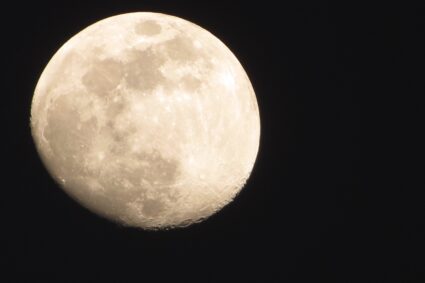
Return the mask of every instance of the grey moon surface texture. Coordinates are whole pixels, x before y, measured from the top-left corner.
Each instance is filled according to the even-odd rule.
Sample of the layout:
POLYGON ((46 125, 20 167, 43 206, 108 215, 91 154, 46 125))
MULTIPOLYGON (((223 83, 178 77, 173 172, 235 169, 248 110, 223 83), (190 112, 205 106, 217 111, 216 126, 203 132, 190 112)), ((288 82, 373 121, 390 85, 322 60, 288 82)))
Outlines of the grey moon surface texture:
POLYGON ((163 229, 187 226, 210 216, 234 199, 243 187, 252 171, 258 153, 260 137, 260 118, 256 97, 248 76, 234 54, 216 37, 197 25, 177 17, 158 13, 138 12, 110 17, 90 25, 67 41, 53 56, 39 78, 32 101, 30 125, 37 150, 47 170, 65 192, 84 207, 101 216, 123 225, 147 229, 163 229))

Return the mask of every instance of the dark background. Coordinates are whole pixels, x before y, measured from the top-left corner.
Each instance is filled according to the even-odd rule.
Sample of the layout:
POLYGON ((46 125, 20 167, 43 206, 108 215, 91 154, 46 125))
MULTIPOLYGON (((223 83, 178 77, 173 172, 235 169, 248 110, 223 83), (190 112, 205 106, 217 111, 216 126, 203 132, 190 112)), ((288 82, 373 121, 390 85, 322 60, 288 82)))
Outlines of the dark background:
POLYGON ((141 282, 185 281, 208 282, 425 282, 424 225, 424 170, 419 148, 424 147, 420 137, 423 131, 419 110, 424 108, 417 99, 424 94, 423 80, 424 36, 421 10, 416 5, 366 4, 331 4, 324 1, 139 1, 15 1, 11 4, 1 4, 3 77, 2 97, 6 99, 1 111, 6 132, 3 136, 3 185, 1 190, 2 228, 1 268, 17 273, 43 271, 59 274, 58 281, 81 282, 81 274, 87 270, 100 275, 115 273, 108 278, 123 283, 126 278, 141 282), (187 228, 169 231, 149 232, 118 226, 87 211, 67 196, 50 178, 37 155, 30 133, 29 118, 32 95, 39 76, 55 51, 72 36, 94 22, 117 14, 136 11, 153 11, 175 15, 196 23, 216 35, 233 51, 247 71, 256 92, 260 109, 262 133, 260 151, 251 178, 237 199, 211 218, 187 228))

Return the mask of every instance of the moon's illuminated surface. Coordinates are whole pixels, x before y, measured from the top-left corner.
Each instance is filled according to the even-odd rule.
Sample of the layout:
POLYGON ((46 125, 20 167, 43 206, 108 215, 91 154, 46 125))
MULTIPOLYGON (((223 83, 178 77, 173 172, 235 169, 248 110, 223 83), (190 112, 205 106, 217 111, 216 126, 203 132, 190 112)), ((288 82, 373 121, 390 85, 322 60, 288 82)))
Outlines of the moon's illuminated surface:
POLYGON ((183 19, 158 13, 130 13, 107 18, 88 27, 73 37, 60 48, 47 65, 38 82, 32 102, 31 115, 31 129, 39 153, 47 169, 67 193, 85 207, 102 216, 125 225, 151 229, 185 226, 210 216, 232 200, 242 188, 250 174, 258 152, 260 132, 259 112, 254 91, 244 69, 233 54, 220 40, 204 29, 183 19))

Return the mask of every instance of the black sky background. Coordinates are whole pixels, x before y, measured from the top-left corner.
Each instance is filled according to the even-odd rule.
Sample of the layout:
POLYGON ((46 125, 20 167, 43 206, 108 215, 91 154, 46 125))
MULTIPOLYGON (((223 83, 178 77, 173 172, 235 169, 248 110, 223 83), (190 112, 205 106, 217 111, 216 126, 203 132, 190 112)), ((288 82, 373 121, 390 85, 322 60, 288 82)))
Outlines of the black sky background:
POLYGON ((161 1, 17 1, 1 4, 2 37, 4 80, 2 113, 6 134, 2 135, 4 163, 1 203, 2 213, 2 235, 1 268, 17 273, 42 271, 59 274, 58 281, 79 282, 85 270, 101 275, 113 272, 115 282, 137 281, 142 282, 229 282, 425 282, 423 168, 420 152, 423 127, 418 113, 424 108, 417 99, 424 94, 423 74, 424 40, 422 14, 416 5, 366 4, 346 2, 336 5, 321 1, 161 1), (260 150, 251 178, 236 200, 206 221, 187 228, 168 231, 151 232, 118 226, 87 211, 67 196, 51 179, 38 157, 30 134, 29 117, 32 95, 39 76, 52 56, 63 43, 87 26, 106 17, 134 11, 152 11, 174 15, 196 23, 220 38, 236 55, 248 74, 256 92, 260 110, 262 132, 260 150))

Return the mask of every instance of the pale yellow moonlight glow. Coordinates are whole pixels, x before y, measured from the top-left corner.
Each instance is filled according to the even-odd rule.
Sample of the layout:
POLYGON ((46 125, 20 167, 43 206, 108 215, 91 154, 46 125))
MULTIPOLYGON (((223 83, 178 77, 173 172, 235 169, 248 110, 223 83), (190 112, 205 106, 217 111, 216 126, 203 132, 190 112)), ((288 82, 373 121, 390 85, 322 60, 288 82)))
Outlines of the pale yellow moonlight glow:
POLYGON ((243 68, 231 51, 218 39, 206 30, 188 21, 169 15, 139 12, 114 16, 95 23, 73 37, 60 48, 47 65, 38 82, 32 102, 31 117, 32 133, 39 153, 49 172, 69 195, 91 211, 121 224, 149 229, 185 226, 210 216, 232 200, 244 185, 251 172, 258 152, 260 132, 259 112, 253 88, 243 68))

